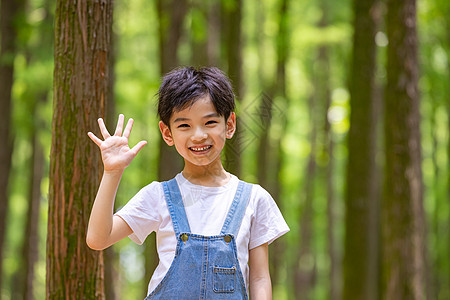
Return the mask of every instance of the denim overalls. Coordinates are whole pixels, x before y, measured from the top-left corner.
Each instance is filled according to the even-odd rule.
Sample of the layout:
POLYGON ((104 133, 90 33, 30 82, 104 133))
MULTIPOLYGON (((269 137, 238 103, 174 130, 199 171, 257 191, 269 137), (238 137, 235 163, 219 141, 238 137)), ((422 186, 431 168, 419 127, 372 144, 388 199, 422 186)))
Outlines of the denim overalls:
POLYGON ((191 233, 179 188, 175 179, 162 183, 165 197, 177 239, 177 246, 174 259, 166 275, 156 288, 145 299, 248 299, 243 276, 238 262, 235 237, 238 231, 247 206, 252 186, 240 180, 237 190, 222 228, 220 235, 212 236, 204 236, 191 233))

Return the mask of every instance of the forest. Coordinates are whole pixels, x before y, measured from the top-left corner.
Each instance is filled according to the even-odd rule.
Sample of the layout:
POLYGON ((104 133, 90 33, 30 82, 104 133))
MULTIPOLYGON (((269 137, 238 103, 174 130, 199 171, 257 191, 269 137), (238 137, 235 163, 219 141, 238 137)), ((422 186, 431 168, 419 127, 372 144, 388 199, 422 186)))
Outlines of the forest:
POLYGON ((88 139, 88 130, 99 136, 97 118, 105 118, 108 128, 114 128, 119 112, 135 121, 129 144, 134 145, 145 138, 149 143, 125 171, 114 204, 117 211, 147 183, 173 178, 182 168, 182 160, 173 149, 166 146, 161 138, 156 110, 157 94, 162 75, 179 66, 217 66, 230 77, 236 97, 237 131, 222 155, 225 168, 245 181, 262 185, 274 197, 291 231, 269 246, 273 299, 377 300, 382 299, 450 299, 450 2, 446 0, 315 0, 135 0, 121 1, 95 0, 0 0, 0 274, 0 299, 144 299, 149 279, 158 262, 154 233, 140 246, 127 238, 101 252, 86 247, 86 226, 103 171, 99 148, 88 139))

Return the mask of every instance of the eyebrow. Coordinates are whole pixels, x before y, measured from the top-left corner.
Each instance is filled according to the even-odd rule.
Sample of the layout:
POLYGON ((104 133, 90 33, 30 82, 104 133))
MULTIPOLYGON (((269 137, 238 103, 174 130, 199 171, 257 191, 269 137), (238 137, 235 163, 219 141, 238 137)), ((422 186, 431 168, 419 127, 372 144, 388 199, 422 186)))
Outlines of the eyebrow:
POLYGON ((219 114, 215 112, 213 113, 211 113, 204 116, 203 118, 220 117, 219 116, 219 114))
POLYGON ((191 119, 187 118, 183 118, 181 117, 179 118, 178 118, 174 120, 174 123, 179 122, 189 121, 191 119))
MULTIPOLYGON (((190 119, 189 118, 179 117, 180 118, 176 118, 173 122, 175 123, 177 122, 181 122, 190 121, 190 119)), ((219 117, 219 114, 215 112, 213 113, 211 113, 204 116, 202 117, 204 118, 219 117)))

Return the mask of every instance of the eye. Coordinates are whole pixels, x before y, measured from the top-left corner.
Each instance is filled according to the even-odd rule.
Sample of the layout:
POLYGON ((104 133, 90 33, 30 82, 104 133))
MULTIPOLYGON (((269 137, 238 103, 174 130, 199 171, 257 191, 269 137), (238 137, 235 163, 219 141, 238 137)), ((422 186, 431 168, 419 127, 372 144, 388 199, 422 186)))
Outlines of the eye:
POLYGON ((214 120, 209 120, 211 121, 206 122, 206 125, 212 125, 218 123, 218 122, 214 120))
POLYGON ((178 128, 186 128, 190 126, 187 124, 181 124, 176 127, 178 128))

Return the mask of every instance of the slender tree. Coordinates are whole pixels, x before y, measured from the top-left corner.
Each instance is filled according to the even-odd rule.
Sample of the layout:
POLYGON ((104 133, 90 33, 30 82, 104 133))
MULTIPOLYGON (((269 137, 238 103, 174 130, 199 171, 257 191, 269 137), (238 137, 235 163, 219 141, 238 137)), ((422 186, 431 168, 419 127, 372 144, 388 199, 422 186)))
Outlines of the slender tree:
MULTIPOLYGON (((188 4, 187 0, 157 0, 157 10, 159 26, 159 64, 161 76, 175 68, 178 67, 179 61, 177 53, 183 32, 183 26, 185 17, 188 11, 188 4)), ((161 138, 159 142, 158 178, 160 181, 172 179, 182 168, 182 159, 176 151, 174 147, 169 147, 161 138)), ((145 247, 145 267, 144 284, 146 288, 158 263, 158 258, 156 248, 156 236, 153 234, 146 238, 145 247)), ((145 295, 148 289, 145 288, 145 295)))
POLYGON ((192 52, 191 61, 191 65, 198 66, 204 66, 208 65, 208 38, 209 40, 208 26, 206 26, 209 12, 209 7, 213 5, 214 1, 206 3, 202 1, 191 1, 190 13, 191 15, 191 29, 188 34, 189 34, 190 47, 192 52))
MULTIPOLYGON (((18 261, 19 267, 14 275, 15 287, 12 292, 12 298, 17 299, 25 299, 29 300, 34 299, 35 266, 38 260, 40 251, 39 246, 40 237, 38 232, 40 220, 41 203, 43 198, 41 192, 41 184, 46 163, 43 146, 39 137, 43 131, 47 130, 47 123, 41 117, 42 107, 47 104, 48 97, 51 87, 50 82, 50 72, 48 77, 45 76, 28 83, 28 87, 22 97, 26 106, 25 110, 30 112, 29 135, 29 142, 32 150, 30 159, 28 163, 29 167, 28 196, 27 210, 23 242, 21 251, 22 255, 18 261)), ((29 38, 25 50, 25 56, 27 63, 27 72, 31 72, 39 64, 44 62, 50 65, 53 55, 53 26, 53 15, 50 11, 49 5, 49 1, 44 1, 42 8, 44 19, 37 24, 35 33, 39 38, 33 43, 29 38)), ((30 12, 31 4, 27 2, 25 6, 27 7, 27 16, 30 12)), ((16 109, 24 109, 22 106, 16 109)))
MULTIPOLYGON (((447 199, 450 199, 450 133, 447 138, 447 185, 446 183, 447 190, 447 199)), ((450 30, 450 22, 448 22, 447 27, 447 32, 449 33, 448 40, 448 45, 447 58, 448 63, 447 65, 449 82, 450 80, 450 34, 448 30, 450 30)), ((447 290, 446 288, 447 295, 450 295, 450 264, 448 264, 448 269, 446 270, 447 278, 447 283, 446 281, 447 290)), ((450 101, 447 101, 447 124, 448 132, 450 132, 450 101)), ((450 232, 447 232, 447 250, 450 250, 450 232)), ((448 207, 447 215, 450 216, 450 204, 448 207)), ((450 219, 448 217, 447 226, 450 226, 450 219)), ((450 86, 447 93, 450 95, 450 86)))
MULTIPOLYGON (((443 11, 443 15, 441 17, 444 21, 444 26, 446 34, 444 38, 447 57, 447 81, 450 82, 450 21, 448 17, 447 17, 450 12, 450 5, 446 0, 441 3, 445 3, 443 11)), ((447 199, 450 199, 450 134, 448 134, 447 137, 447 181, 446 183, 447 199)), ((444 290, 444 295, 450 295, 450 263, 447 263, 446 277, 443 284, 446 288, 444 290)), ((450 133, 450 102, 447 98, 446 105, 447 104, 446 112, 447 110, 447 125, 448 131, 450 133)), ((447 254, 450 250, 450 232, 447 231, 446 243, 447 249, 447 254)), ((447 97, 449 97, 450 93, 450 84, 447 87, 447 97)), ((447 215, 450 216, 450 205, 448 205, 447 215)), ((447 223, 447 229, 450 224, 450 218, 448 218, 447 223)))
MULTIPOLYGON (((330 300, 340 299, 339 294, 339 278, 338 274, 339 266, 339 259, 336 247, 335 228, 336 224, 335 211, 335 207, 336 197, 334 187, 334 145, 332 128, 328 117, 328 113, 331 105, 331 87, 330 80, 331 76, 330 59, 330 46, 326 45, 322 45, 318 50, 318 60, 320 63, 321 92, 321 96, 323 104, 322 117, 324 124, 324 139, 323 137, 324 152, 329 159, 324 171, 326 179, 327 217, 327 241, 328 253, 330 261, 329 280, 330 280, 329 297, 330 300)), ((321 24, 322 27, 327 26, 326 9, 325 7, 321 24)))
MULTIPOLYGON (((313 92, 309 99, 308 105, 310 118, 311 128, 309 134, 309 138, 311 149, 308 159, 305 176, 304 197, 299 224, 300 232, 296 269, 294 274, 296 299, 303 299, 303 294, 307 298, 312 297, 312 292, 315 286, 318 271, 317 268, 317 258, 315 246, 316 242, 314 234, 314 204, 318 199, 315 187, 317 180, 320 180, 320 171, 325 171, 327 178, 326 182, 327 188, 327 205, 331 210, 330 200, 332 203, 331 180, 329 173, 332 162, 330 158, 328 165, 325 170, 321 170, 317 163, 320 158, 320 153, 326 152, 331 157, 331 142, 329 137, 330 131, 329 125, 326 116, 331 102, 329 48, 327 45, 320 45, 317 49, 315 59, 310 62, 312 67, 311 73, 313 78, 313 92), (327 148, 322 149, 322 145, 327 148)), ((329 224, 327 230, 329 250, 334 248, 334 244, 331 237, 332 233, 329 227, 333 221, 333 218, 328 218, 329 224)), ((319 25, 320 28, 325 28, 328 23, 327 14, 324 9, 319 25)), ((330 281, 329 299, 335 299, 335 289, 334 282, 330 281)), ((335 260, 332 260, 330 266, 330 275, 334 275, 335 269, 335 260)), ((334 254, 330 251, 330 261, 334 254)), ((331 213, 332 212, 328 211, 328 217, 331 213)))
MULTIPOLYGON (((177 1, 173 0, 168 1, 158 0, 157 3, 157 8, 159 23, 159 29, 160 71, 162 75, 172 70, 173 68, 178 67, 179 62, 177 54, 178 48, 182 34, 184 21, 188 8, 188 4, 186 0, 177 1)), ((181 168, 182 166, 182 160, 173 147, 169 147, 161 138, 159 147, 160 151, 158 174, 159 180, 168 180, 174 177, 181 168)))
POLYGON ((14 69, 14 60, 17 49, 17 36, 18 32, 17 23, 19 16, 24 14, 24 1, 20 0, 2 0, 0 8, 0 133, 4 142, 0 148, 0 288, 2 283, 3 248, 4 248, 6 222, 8 209, 8 184, 11 165, 11 158, 13 146, 13 139, 10 131, 11 125, 11 92, 13 83, 14 69))
MULTIPOLYGON (((273 125, 274 121, 283 127, 286 126, 285 112, 283 108, 287 107, 286 82, 286 65, 288 60, 289 42, 288 19, 289 0, 282 0, 279 4, 278 8, 277 19, 279 26, 276 41, 276 72, 271 84, 268 84, 268 90, 262 94, 261 101, 258 108, 260 130, 259 143, 257 151, 257 174, 259 184, 267 188, 277 202, 278 206, 282 208, 283 204, 281 196, 282 185, 279 177, 283 163, 283 156, 281 144, 285 134, 270 137, 270 129, 273 125), (281 100, 278 104, 274 103, 276 96, 281 100)), ((278 285, 280 270, 282 267, 284 247, 283 240, 279 240, 271 247, 270 264, 272 281, 274 285, 278 285)))
POLYGON ((87 224, 91 207, 99 184, 101 163, 100 155, 96 145, 89 141, 87 132, 97 128, 97 118, 105 115, 105 103, 107 95, 109 67, 108 61, 112 20, 112 3, 108 1, 62 1, 57 1, 55 28, 54 112, 52 126, 52 143, 51 152, 47 252, 47 299, 104 299, 103 274, 103 252, 89 250, 85 241, 87 224))
POLYGON ((343 271, 344 271, 343 294, 342 299, 377 299, 377 284, 376 267, 377 249, 375 241, 377 235, 371 222, 376 216, 376 199, 375 171, 376 127, 375 116, 376 98, 375 90, 376 50, 375 37, 379 21, 379 9, 378 0, 353 0, 354 26, 352 66, 350 76, 350 127, 348 137, 348 152, 346 194, 345 243, 345 249, 343 271))
MULTIPOLYGON (((222 1, 223 6, 222 10, 223 14, 223 23, 222 28, 224 31, 224 35, 228 76, 230 77, 237 100, 239 103, 243 98, 244 91, 243 89, 242 66, 242 31, 241 27, 242 15, 242 0, 232 0, 230 1, 222 1)), ((241 167, 242 135, 242 128, 240 119, 237 117, 236 124, 236 130, 232 139, 228 141, 225 147, 225 155, 226 159, 225 164, 226 169, 237 176, 241 176, 241 167)))
POLYGON ((221 28, 220 19, 220 14, 221 6, 220 4, 221 0, 211 0, 213 1, 208 1, 209 5, 207 20, 207 36, 207 65, 213 66, 220 67, 219 63, 220 57, 220 40, 221 42, 220 33, 222 32, 221 28))
POLYGON ((318 122, 316 119, 317 101, 316 95, 309 96, 309 111, 311 127, 309 134, 309 140, 311 149, 308 158, 305 177, 306 178, 302 193, 304 197, 299 220, 299 226, 300 230, 298 248, 294 265, 294 277, 294 291, 297 299, 310 298, 310 293, 315 280, 317 268, 316 267, 316 258, 312 250, 313 226, 313 202, 315 194, 314 188, 314 184, 317 172, 317 162, 316 164, 318 122))
POLYGON ((423 208, 423 193, 421 163, 421 148, 418 79, 419 75, 418 68, 416 20, 416 0, 397 1, 389 0, 387 4, 387 33, 389 41, 387 57, 387 85, 385 101, 385 184, 382 208, 383 228, 383 282, 382 299, 426 299, 425 219, 423 208))
POLYGON ((45 103, 47 99, 47 92, 44 92, 33 106, 33 117, 35 120, 33 128, 31 141, 32 145, 31 172, 30 172, 28 208, 26 223, 25 236, 22 252, 23 256, 23 268, 19 270, 21 277, 22 284, 21 291, 23 300, 30 300, 34 299, 33 290, 33 285, 35 270, 35 263, 37 262, 39 253, 38 244, 39 236, 38 234, 41 198, 41 181, 42 181, 45 159, 41 143, 40 143, 38 133, 43 129, 42 121, 37 116, 38 103, 41 102, 45 103))

